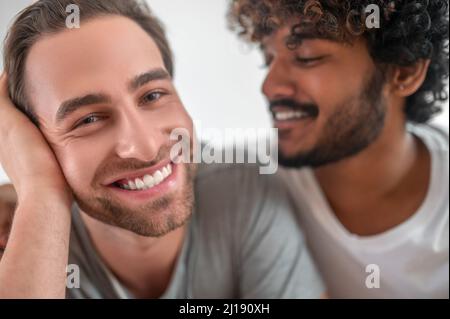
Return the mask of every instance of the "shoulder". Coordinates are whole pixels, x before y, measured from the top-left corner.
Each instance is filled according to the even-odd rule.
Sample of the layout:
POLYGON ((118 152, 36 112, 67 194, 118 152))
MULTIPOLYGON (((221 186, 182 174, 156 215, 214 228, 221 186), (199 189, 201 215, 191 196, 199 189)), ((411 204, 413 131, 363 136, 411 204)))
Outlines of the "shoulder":
POLYGON ((200 164, 196 178, 196 187, 204 188, 212 185, 216 189, 227 188, 230 192, 230 187, 234 186, 234 190, 246 190, 250 191, 256 195, 263 189, 273 188, 281 183, 278 174, 261 174, 260 167, 256 164, 200 164))
POLYGON ((199 168, 195 183, 196 195, 196 200, 201 201, 213 201, 218 205, 225 202, 237 208, 259 206, 261 202, 272 201, 279 204, 286 200, 286 190, 279 174, 275 174, 265 175, 260 173, 259 166, 255 164, 202 164, 199 168))
POLYGON ((423 141, 431 151, 435 151, 444 152, 448 153, 449 143, 449 131, 448 127, 444 127, 439 125, 427 124, 408 124, 408 131, 415 135, 423 141))
POLYGON ((195 184, 196 209, 193 215, 197 214, 196 218, 209 227, 209 231, 216 228, 220 228, 219 232, 227 232, 227 235, 234 236, 238 231, 242 234, 252 231, 252 232, 266 228, 271 225, 275 227, 295 223, 294 211, 285 186, 278 174, 268 175, 261 175, 257 164, 210 164, 200 166, 195 184), (214 225, 218 227, 210 227, 214 225))

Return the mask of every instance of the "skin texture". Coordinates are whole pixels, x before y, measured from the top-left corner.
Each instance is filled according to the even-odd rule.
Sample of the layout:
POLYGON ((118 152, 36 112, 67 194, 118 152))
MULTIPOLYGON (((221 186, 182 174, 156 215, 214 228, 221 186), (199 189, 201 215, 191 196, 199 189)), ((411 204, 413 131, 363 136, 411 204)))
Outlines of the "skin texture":
MULTIPOLYGON (((192 183, 196 168, 190 164, 175 164, 171 180, 155 191, 144 196, 131 196, 113 188, 112 183, 118 179, 139 175, 144 171, 152 170, 169 161, 169 150, 174 141, 170 141, 169 135, 174 128, 184 128, 193 136, 192 122, 180 100, 170 77, 159 77, 150 81, 139 81, 139 85, 131 85, 132 80, 147 72, 166 73, 161 55, 154 41, 139 26, 129 19, 117 16, 110 16, 94 19, 83 24, 82 28, 75 30, 67 30, 42 38, 32 47, 27 60, 25 73, 26 93, 38 117, 41 132, 60 167, 60 176, 66 182, 82 210, 82 217, 102 258, 128 289, 138 297, 159 297, 166 289, 184 237, 185 224, 191 214, 193 202, 192 183), (88 94, 103 95, 108 99, 79 107, 62 120, 57 119, 58 111, 63 102, 88 94)), ((59 256, 62 261, 66 260, 67 250, 59 256)), ((5 255, 11 250, 11 236, 5 255)), ((18 176, 13 182, 22 180, 22 176, 18 176)), ((25 195, 24 202, 32 203, 25 195)), ((54 283, 64 287, 64 282, 54 283)), ((70 205, 60 200, 69 209, 70 205)), ((22 198, 19 194, 19 207, 22 198)))
MULTIPOLYGON (((403 110, 406 97, 414 93, 423 82, 430 61, 422 61, 413 67, 406 68, 392 68, 384 73, 385 81, 374 100, 360 99, 370 87, 368 80, 376 74, 376 67, 362 38, 356 38, 352 45, 321 39, 306 39, 294 50, 287 49, 285 41, 292 25, 287 25, 262 41, 268 66, 268 74, 261 89, 270 102, 279 99, 292 99, 299 103, 316 104, 319 116, 305 120, 286 123, 274 122, 280 131, 280 158, 291 161, 291 166, 303 166, 302 161, 314 151, 329 161, 317 164, 314 170, 318 180, 337 217, 350 232, 361 235, 373 235, 394 227, 409 218, 421 204, 428 188, 430 171, 430 156, 422 143, 405 131, 406 122, 403 110), (367 145, 340 158, 334 158, 333 147, 352 149, 355 144, 355 137, 360 140, 364 137, 367 145), (377 119, 360 115, 377 107, 383 116, 377 119), (299 62, 299 59, 314 59, 318 57, 322 59, 299 62), (345 134, 350 128, 351 134, 345 134), (359 125, 362 120, 364 125, 359 125)), ((280 109, 290 109, 278 104, 280 109)))

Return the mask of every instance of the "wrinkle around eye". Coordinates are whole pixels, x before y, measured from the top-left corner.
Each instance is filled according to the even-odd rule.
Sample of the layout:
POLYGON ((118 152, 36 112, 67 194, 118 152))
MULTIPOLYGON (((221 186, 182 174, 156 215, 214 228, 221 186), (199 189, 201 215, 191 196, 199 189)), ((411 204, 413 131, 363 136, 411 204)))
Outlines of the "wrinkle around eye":
POLYGON ((73 142, 74 142, 83 137, 81 134, 77 134, 77 132, 73 130, 70 129, 70 127, 61 126, 56 128, 52 130, 47 131, 45 135, 47 136, 46 138, 48 143, 53 147, 51 148, 63 148, 68 146, 73 142))
POLYGON ((70 145, 70 143, 74 141, 77 137, 76 136, 66 135, 67 136, 63 136, 56 141, 49 141, 49 145, 54 149, 60 148, 64 148, 70 145))

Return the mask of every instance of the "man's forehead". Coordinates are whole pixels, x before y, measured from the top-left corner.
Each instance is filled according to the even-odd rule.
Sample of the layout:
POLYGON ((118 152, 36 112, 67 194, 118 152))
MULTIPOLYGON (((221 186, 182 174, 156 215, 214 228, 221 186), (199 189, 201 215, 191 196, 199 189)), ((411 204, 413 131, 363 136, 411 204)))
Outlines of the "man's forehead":
POLYGON ((95 69, 101 66, 111 68, 120 66, 120 63, 130 63, 134 60, 148 57, 155 63, 162 63, 162 57, 156 44, 146 32, 130 19, 112 16, 104 18, 97 18, 82 25, 79 30, 66 30, 59 33, 41 38, 32 46, 27 61, 27 69, 43 69, 38 66, 42 65, 55 71, 59 67, 63 72, 79 70, 79 66, 95 69))
POLYGON ((51 113, 55 113, 55 103, 59 103, 66 99, 84 92, 95 90, 108 91, 117 90, 119 86, 125 86, 129 79, 151 69, 165 69, 161 53, 153 40, 147 33, 131 20, 121 17, 111 16, 113 17, 99 18, 86 23, 78 30, 67 30, 51 36, 47 36, 38 41, 31 49, 27 61, 25 77, 28 98, 39 113, 40 105, 46 105, 45 109, 52 109, 51 113))

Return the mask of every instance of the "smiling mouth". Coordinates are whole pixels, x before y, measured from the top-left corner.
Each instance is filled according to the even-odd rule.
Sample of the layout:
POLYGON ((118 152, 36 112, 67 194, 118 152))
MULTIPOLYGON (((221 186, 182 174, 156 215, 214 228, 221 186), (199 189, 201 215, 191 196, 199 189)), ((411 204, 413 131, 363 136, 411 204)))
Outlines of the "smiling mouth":
POLYGON ((274 121, 278 123, 282 123, 286 122, 306 120, 312 120, 317 118, 319 114, 317 108, 311 106, 303 108, 296 107, 292 107, 287 105, 279 105, 270 107, 270 112, 274 121))
POLYGON ((146 174, 142 176, 131 178, 125 178, 115 182, 111 185, 129 191, 141 191, 150 189, 158 185, 164 181, 170 176, 171 176, 173 172, 172 163, 170 163, 155 171, 151 174, 146 174))
POLYGON ((301 111, 296 111, 290 110, 288 111, 273 111, 272 114, 273 119, 277 121, 284 121, 299 120, 308 118, 312 118, 312 116, 308 113, 301 111))

